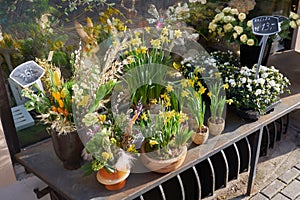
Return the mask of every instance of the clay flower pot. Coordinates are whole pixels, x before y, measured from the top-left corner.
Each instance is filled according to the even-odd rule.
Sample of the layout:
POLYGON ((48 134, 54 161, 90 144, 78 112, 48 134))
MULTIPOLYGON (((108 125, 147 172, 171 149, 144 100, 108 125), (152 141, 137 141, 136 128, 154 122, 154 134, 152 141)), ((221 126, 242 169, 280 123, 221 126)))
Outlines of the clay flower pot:
POLYGON ((187 152, 187 148, 186 146, 182 146, 180 150, 180 152, 178 156, 173 158, 162 160, 156 159, 151 157, 146 154, 149 154, 145 152, 144 145, 142 145, 141 150, 141 160, 145 167, 147 167, 149 170, 160 173, 167 173, 175 170, 181 166, 185 159, 187 152))
POLYGON ((105 168, 102 168, 97 172, 96 177, 98 182, 104 185, 107 190, 118 190, 122 189, 125 185, 126 184, 126 180, 130 173, 130 170, 120 171, 116 170, 118 171, 112 173, 107 171, 105 168))
POLYGON ((210 131, 210 134, 216 136, 216 135, 220 135, 223 131, 225 127, 225 120, 222 118, 218 118, 216 122, 213 121, 212 118, 209 118, 208 121, 208 127, 210 131))
POLYGON ((197 145, 199 145, 205 143, 207 141, 209 134, 209 129, 208 127, 203 125, 202 127, 197 129, 192 136, 192 141, 197 145))

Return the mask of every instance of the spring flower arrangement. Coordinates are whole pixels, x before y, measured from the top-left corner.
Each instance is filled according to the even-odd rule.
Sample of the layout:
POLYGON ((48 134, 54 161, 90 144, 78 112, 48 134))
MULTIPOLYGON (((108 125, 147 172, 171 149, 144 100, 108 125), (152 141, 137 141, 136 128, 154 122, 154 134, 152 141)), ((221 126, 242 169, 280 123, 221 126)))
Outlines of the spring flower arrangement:
POLYGON ((76 129, 74 122, 72 108, 72 96, 73 76, 68 80, 64 79, 59 68, 56 67, 44 60, 37 59, 37 63, 41 66, 45 68, 45 74, 42 80, 44 87, 44 91, 40 90, 37 86, 37 92, 32 88, 25 88, 21 91, 23 96, 29 99, 25 104, 26 108, 29 110, 35 110, 39 114, 38 116, 43 123, 50 125, 51 129, 55 130, 60 134, 66 134, 75 131, 76 129))
MULTIPOLYGON (((252 31, 252 20, 248 19, 246 14, 237 10, 239 9, 229 7, 225 7, 220 13, 216 14, 213 20, 209 24, 208 28, 210 33, 219 38, 223 38, 225 41, 238 43, 239 44, 245 44, 249 46, 258 46, 260 42, 259 36, 254 35, 252 31)), ((296 28, 300 23, 298 14, 291 12, 289 18, 290 19, 283 20, 280 24, 281 31, 278 33, 281 37, 283 39, 288 37, 290 27, 291 28, 296 28)))
POLYGON ((257 66, 255 64, 252 68, 244 67, 240 68, 240 67, 236 65, 237 61, 233 56, 232 58, 232 52, 219 52, 221 51, 212 53, 212 55, 216 60, 217 65, 222 75, 224 83, 228 85, 227 93, 227 97, 230 101, 230 104, 232 104, 236 107, 243 110, 251 110, 259 112, 260 114, 264 114, 266 112, 266 108, 272 104, 278 101, 278 96, 286 92, 290 92, 288 88, 290 84, 289 80, 274 67, 272 66, 261 66, 260 69, 259 74, 257 79, 255 79, 256 70, 257 66))

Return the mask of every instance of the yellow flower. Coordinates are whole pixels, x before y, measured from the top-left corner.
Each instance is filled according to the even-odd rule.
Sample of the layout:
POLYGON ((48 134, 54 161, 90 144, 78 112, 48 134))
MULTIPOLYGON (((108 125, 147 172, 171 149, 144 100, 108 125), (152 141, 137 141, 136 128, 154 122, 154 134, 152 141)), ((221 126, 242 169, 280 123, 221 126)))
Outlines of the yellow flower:
POLYGON ((61 98, 60 92, 56 91, 58 92, 52 92, 52 95, 56 101, 59 101, 61 98))
POLYGON ((64 107, 64 102, 61 100, 59 100, 58 103, 59 103, 59 107, 62 108, 64 107))
POLYGON ((141 33, 138 31, 134 31, 134 35, 137 37, 139 37, 141 33))
POLYGON ((187 83, 188 83, 186 79, 182 79, 181 82, 181 84, 183 88, 187 87, 187 83))
POLYGON ((187 80, 189 85, 192 86, 194 86, 194 80, 189 79, 187 80))
POLYGON ((174 34, 175 38, 179 38, 182 37, 182 32, 179 30, 175 30, 174 34))
POLYGON ((145 27, 145 29, 144 27, 145 31, 149 33, 151 29, 151 27, 145 27))
POLYGON ((65 98, 68 94, 69 93, 66 87, 64 87, 61 91, 61 93, 60 91, 61 98, 65 98))
POLYGON ((219 78, 220 76, 221 78, 221 73, 219 72, 217 72, 216 71, 215 76, 219 78))
POLYGON ((233 101, 232 99, 229 99, 225 101, 230 105, 234 102, 233 101))
POLYGON ((54 71, 53 74, 53 84, 57 87, 59 87, 61 84, 61 74, 59 69, 58 69, 54 71))
POLYGON ((203 86, 199 88, 199 92, 200 94, 204 94, 206 90, 207 89, 203 86))
POLYGON ((150 42, 151 45, 155 48, 160 48, 161 46, 161 40, 159 39, 154 39, 156 40, 152 39, 150 42))
POLYGON ((152 99, 151 102, 151 104, 157 104, 157 99, 152 99))
POLYGON ((149 143, 152 148, 154 145, 160 144, 156 141, 154 140, 149 140, 149 143))
POLYGON ((130 144, 128 148, 127 147, 127 152, 136 152, 135 144, 130 144))
POLYGON ((182 90, 181 96, 183 97, 187 97, 189 93, 185 90, 183 92, 182 90))
POLYGON ((137 46, 141 45, 142 41, 141 43, 141 38, 136 37, 136 38, 130 40, 131 45, 136 46, 137 46))
POLYGON ((169 31, 167 27, 164 27, 162 30, 162 34, 166 36, 168 35, 169 31))
POLYGON ((116 144, 117 142, 118 141, 114 138, 111 138, 110 140, 112 144, 116 144))
POLYGON ((181 68, 181 64, 177 63, 178 62, 173 62, 173 67, 177 70, 179 70, 181 68))
POLYGON ((228 89, 229 88, 229 84, 227 83, 226 82, 223 86, 224 89, 228 89))
POLYGON ((166 86, 167 93, 168 92, 172 92, 173 90, 173 86, 169 84, 166 86))
POLYGON ((171 107, 171 105, 170 101, 167 101, 165 105, 166 108, 171 107))
POLYGON ((142 53, 145 54, 147 53, 148 49, 146 46, 143 46, 140 48, 142 53))
POLYGON ((106 119, 106 115, 99 114, 101 115, 98 116, 100 122, 103 123, 104 123, 106 119))
POLYGON ((207 95, 209 97, 213 96, 212 95, 211 92, 208 92, 207 95))
POLYGON ((148 120, 147 113, 145 112, 144 111, 141 117, 141 119, 142 119, 146 121, 148 120))
POLYGON ((188 116, 184 113, 180 112, 179 115, 179 123, 186 122, 184 121, 188 120, 188 116))
POLYGON ((200 82, 201 81, 197 82, 197 85, 200 87, 202 87, 202 83, 200 82))

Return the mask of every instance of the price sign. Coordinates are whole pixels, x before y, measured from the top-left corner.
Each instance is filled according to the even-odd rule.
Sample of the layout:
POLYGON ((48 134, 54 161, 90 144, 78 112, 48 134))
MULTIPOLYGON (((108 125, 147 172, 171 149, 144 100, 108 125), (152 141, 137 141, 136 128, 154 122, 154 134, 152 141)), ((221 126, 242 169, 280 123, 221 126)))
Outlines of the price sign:
POLYGON ((279 32, 279 22, 277 17, 269 16, 258 16, 260 17, 253 18, 252 21, 252 30, 254 34, 261 35, 271 35, 276 33, 279 32))

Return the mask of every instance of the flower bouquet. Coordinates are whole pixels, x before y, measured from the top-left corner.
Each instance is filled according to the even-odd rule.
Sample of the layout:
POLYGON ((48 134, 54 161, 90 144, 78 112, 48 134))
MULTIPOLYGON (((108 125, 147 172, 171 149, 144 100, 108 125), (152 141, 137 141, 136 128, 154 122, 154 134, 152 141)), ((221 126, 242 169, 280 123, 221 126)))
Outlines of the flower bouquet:
POLYGON ((74 118, 72 110, 72 96, 73 92, 72 88, 73 84, 73 76, 68 80, 66 80, 62 77, 60 69, 45 61, 37 59, 38 64, 45 68, 45 74, 42 80, 44 87, 43 91, 36 87, 38 91, 37 92, 32 88, 25 88, 21 91, 23 96, 29 99, 25 104, 26 108, 29 110, 35 110, 42 123, 50 125, 47 129, 51 135, 55 151, 57 155, 63 162, 65 169, 76 169, 80 167, 81 163, 81 153, 83 146, 78 136, 76 127, 74 122, 74 118))

